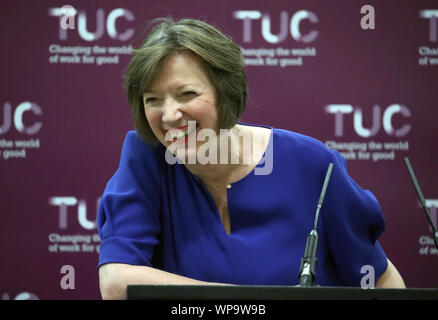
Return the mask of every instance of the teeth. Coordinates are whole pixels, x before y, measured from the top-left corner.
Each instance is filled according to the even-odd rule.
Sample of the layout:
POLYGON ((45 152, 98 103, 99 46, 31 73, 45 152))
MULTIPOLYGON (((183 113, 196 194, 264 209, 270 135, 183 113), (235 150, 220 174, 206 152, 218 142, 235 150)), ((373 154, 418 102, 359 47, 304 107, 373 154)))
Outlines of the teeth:
POLYGON ((178 140, 182 138, 183 138, 196 130, 196 126, 192 127, 187 129, 183 131, 184 130, 180 130, 177 132, 173 132, 172 131, 171 136, 173 140, 178 140), (189 129, 192 129, 190 132, 189 129))
POLYGON ((188 132, 182 132, 182 131, 178 133, 174 136, 174 139, 180 139, 184 137, 187 133, 188 132))

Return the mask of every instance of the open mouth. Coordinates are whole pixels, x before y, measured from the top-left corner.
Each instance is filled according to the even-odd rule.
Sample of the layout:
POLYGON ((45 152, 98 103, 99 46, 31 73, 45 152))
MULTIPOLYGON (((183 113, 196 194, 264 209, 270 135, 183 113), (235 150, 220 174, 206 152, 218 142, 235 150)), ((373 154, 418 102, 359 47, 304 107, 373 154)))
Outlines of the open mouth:
POLYGON ((187 143, 191 135, 196 132, 198 125, 196 125, 192 124, 188 125, 168 130, 166 133, 166 141, 171 141, 175 143, 179 143, 184 144, 182 143, 187 143))

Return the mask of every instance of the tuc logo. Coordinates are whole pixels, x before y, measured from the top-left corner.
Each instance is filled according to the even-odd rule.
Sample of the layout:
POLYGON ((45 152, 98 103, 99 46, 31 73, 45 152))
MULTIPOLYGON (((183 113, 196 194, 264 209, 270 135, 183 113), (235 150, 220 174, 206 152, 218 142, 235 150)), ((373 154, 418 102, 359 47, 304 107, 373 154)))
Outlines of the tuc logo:
MULTIPOLYGON (((96 221, 90 221, 87 217, 87 205, 85 200, 81 199, 78 200, 76 197, 52 197, 48 199, 50 205, 59 207, 59 229, 67 229, 67 216, 68 210, 67 210, 69 206, 77 206, 77 218, 80 226, 87 230, 91 230, 96 229, 97 225, 96 221)), ((99 205, 100 199, 99 197, 97 200, 97 206, 99 205)))
MULTIPOLYGON (((438 224, 438 199, 425 199, 425 203, 428 208, 430 212, 429 211, 431 218, 432 222, 436 227, 438 224)), ((429 229, 432 233, 433 231, 433 230, 431 226, 429 224, 429 229)))
POLYGON ((393 116, 396 114, 400 114, 404 117, 410 117, 411 113, 407 107, 397 104, 392 104, 382 111, 381 107, 377 105, 374 106, 372 110, 372 124, 371 128, 365 128, 363 124, 363 113, 361 107, 354 107, 348 104, 330 104, 325 107, 325 111, 330 114, 334 114, 335 122, 335 136, 343 136, 344 115, 353 113, 353 126, 356 133, 360 136, 365 138, 375 136, 380 130, 382 125, 385 132, 390 136, 401 137, 407 135, 411 128, 411 124, 405 124, 398 128, 394 128, 392 122, 393 116))
POLYGON ((131 28, 121 31, 116 28, 117 21, 122 18, 130 22, 135 20, 134 16, 130 10, 122 8, 113 9, 105 18, 105 13, 104 9, 97 9, 96 13, 95 32, 90 32, 87 26, 89 22, 87 18, 87 13, 83 10, 77 10, 70 6, 66 6, 59 8, 61 7, 50 8, 48 12, 49 16, 58 17, 59 21, 58 25, 59 31, 59 40, 67 40, 67 30, 71 31, 76 29, 74 20, 77 15, 77 33, 84 41, 95 41, 100 39, 105 34, 105 29, 109 37, 116 40, 123 41, 129 40, 134 35, 134 29, 131 28), (66 25, 66 18, 69 20, 73 19, 73 23, 66 25))
POLYGON ((27 112, 31 112, 35 115, 39 116, 43 113, 41 109, 36 103, 26 101, 21 103, 16 107, 14 112, 12 112, 12 107, 10 103, 6 102, 3 107, 3 122, 0 127, 0 135, 7 133, 10 129, 13 123, 15 128, 18 132, 23 133, 30 135, 33 135, 37 133, 41 130, 42 124, 41 122, 36 121, 31 125, 25 125, 23 121, 24 114, 27 112))
MULTIPOLYGON (((252 41, 252 20, 257 20, 261 19, 261 34, 265 41, 275 44, 285 41, 289 33, 295 41, 309 43, 315 40, 318 35, 318 31, 314 30, 310 31, 306 34, 301 33, 300 25, 303 20, 308 20, 313 24, 318 23, 318 18, 313 12, 306 10, 301 10, 291 15, 290 21, 289 19, 289 15, 287 11, 281 11, 279 19, 280 21, 280 32, 274 35, 271 31, 271 20, 270 14, 254 10, 240 10, 233 12, 233 17, 239 20, 243 20, 243 42, 248 43, 252 41)), ((278 23, 277 19, 271 19, 274 20, 278 23)))
POLYGON ((430 19, 429 20, 429 41, 432 42, 437 42, 437 36, 438 26, 437 22, 438 18, 438 10, 421 10, 419 14, 420 18, 430 19))

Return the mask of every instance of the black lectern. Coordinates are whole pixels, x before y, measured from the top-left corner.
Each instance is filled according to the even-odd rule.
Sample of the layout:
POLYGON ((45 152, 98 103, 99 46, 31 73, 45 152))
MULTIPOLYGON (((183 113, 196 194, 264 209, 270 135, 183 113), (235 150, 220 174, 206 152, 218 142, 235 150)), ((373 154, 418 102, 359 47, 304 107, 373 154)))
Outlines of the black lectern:
POLYGON ((129 285, 127 288, 127 296, 128 300, 234 300, 342 300, 438 300, 438 289, 364 289, 352 287, 307 287, 305 288, 285 286, 211 286, 207 285, 203 286, 173 285, 129 285))

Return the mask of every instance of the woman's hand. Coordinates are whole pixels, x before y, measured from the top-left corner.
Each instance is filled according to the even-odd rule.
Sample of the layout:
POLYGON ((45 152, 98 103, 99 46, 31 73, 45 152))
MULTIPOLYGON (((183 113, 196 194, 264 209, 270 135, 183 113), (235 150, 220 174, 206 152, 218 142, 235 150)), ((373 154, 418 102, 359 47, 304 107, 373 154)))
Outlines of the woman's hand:
POLYGON ((110 263, 102 265, 99 269, 99 282, 101 295, 104 300, 108 300, 127 299, 127 286, 133 284, 156 285, 227 285, 221 283, 205 282, 178 275, 167 272, 157 269, 145 266, 138 266, 119 263, 110 263))

